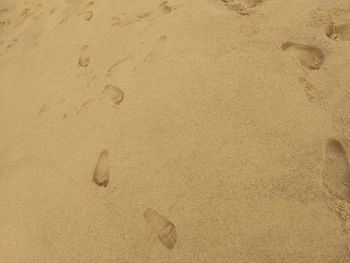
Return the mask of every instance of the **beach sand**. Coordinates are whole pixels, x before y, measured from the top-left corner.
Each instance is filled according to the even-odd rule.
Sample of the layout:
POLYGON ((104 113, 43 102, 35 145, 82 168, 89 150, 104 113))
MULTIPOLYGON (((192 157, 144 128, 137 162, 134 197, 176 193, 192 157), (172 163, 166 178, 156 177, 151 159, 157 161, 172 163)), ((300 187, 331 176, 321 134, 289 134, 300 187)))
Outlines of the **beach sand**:
POLYGON ((317 0, 170 0, 165 2, 153 0, 95 0, 5 0, 0 3, 0 262, 54 262, 138 262, 299 263, 350 262, 350 167, 347 156, 350 152, 350 73, 350 4, 348 0, 321 1, 317 0))

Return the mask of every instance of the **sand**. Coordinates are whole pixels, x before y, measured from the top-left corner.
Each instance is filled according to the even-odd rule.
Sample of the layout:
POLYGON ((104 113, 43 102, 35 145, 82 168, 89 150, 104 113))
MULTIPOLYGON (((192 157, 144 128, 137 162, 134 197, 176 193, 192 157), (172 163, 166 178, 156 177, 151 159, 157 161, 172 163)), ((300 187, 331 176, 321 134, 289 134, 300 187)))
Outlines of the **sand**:
POLYGON ((350 48, 350 4, 348 0, 321 1, 317 0, 195 0, 158 0, 102 0, 96 1, 74 0, 3 0, 0 4, 0 262, 84 262, 228 262, 249 263, 350 262, 350 114, 349 70, 350 48))

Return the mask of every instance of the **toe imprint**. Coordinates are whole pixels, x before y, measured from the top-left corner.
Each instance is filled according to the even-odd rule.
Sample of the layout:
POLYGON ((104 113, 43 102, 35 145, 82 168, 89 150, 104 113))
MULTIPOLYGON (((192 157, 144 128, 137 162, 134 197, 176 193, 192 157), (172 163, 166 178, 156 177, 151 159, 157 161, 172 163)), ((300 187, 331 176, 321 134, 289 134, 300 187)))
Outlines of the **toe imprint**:
POLYGON ((345 24, 337 25, 332 24, 327 27, 325 32, 328 37, 334 40, 346 41, 350 41, 350 23, 345 24))

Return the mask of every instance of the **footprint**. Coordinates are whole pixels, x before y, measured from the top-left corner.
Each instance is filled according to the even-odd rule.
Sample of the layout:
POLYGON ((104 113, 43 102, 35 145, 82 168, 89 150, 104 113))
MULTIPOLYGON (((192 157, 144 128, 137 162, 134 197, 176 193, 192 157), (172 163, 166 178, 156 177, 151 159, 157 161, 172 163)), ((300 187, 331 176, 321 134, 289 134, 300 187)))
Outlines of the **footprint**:
POLYGON ((49 107, 47 104, 43 104, 38 112, 39 115, 49 111, 50 108, 49 107))
POLYGON ((8 12, 9 10, 10 12, 10 8, 8 7, 6 8, 0 8, 0 15, 1 15, 8 12))
POLYGON ((114 74, 117 69, 119 65, 129 60, 132 57, 129 55, 125 57, 118 60, 111 66, 109 68, 106 75, 109 77, 110 77, 114 74))
POLYGON ((345 24, 337 25, 333 24, 329 25, 326 29, 326 35, 331 39, 338 41, 338 40, 343 41, 350 41, 350 23, 345 24))
POLYGON ((4 21, 0 21, 0 32, 4 31, 10 24, 11 23, 10 20, 2 20, 4 21))
POLYGON ((84 45, 81 49, 79 60, 78 64, 82 67, 87 67, 89 65, 90 61, 90 59, 88 53, 88 45, 84 45))
POLYGON ((35 20, 41 16, 42 14, 41 10, 42 8, 42 4, 40 3, 35 3, 34 1, 30 3, 28 2, 26 3, 20 14, 16 25, 19 26, 21 26, 29 20, 35 20))
POLYGON ((106 187, 109 181, 109 170, 110 166, 109 161, 109 153, 107 150, 103 150, 100 154, 97 162, 93 176, 93 182, 95 182, 98 186, 102 186, 106 187))
POLYGON ((145 220, 149 225, 152 231, 152 232, 156 234, 163 245, 169 249, 173 249, 177 241, 177 233, 174 224, 169 221, 166 217, 160 214, 152 208, 149 208, 144 211, 143 217, 144 215, 145 220))
POLYGON ((325 97, 324 91, 318 87, 313 84, 312 82, 307 79, 307 76, 301 76, 300 75, 299 80, 304 86, 304 91, 307 98, 309 102, 313 103, 322 101, 325 97))
POLYGON ((109 94, 110 97, 115 104, 118 105, 123 101, 124 97, 124 92, 120 89, 117 87, 110 84, 109 84, 105 86, 104 91, 105 93, 109 94))
POLYGON ((347 158, 346 153, 342 145, 338 140, 334 139, 328 139, 325 145, 324 155, 324 159, 322 175, 322 179, 324 187, 328 190, 330 194, 334 195, 335 197, 345 201, 350 202, 350 167, 349 162, 347 158))
POLYGON ((152 20, 157 18, 163 16, 170 14, 173 8, 169 6, 167 1, 165 1, 161 3, 157 9, 152 12, 144 13, 139 13, 141 14, 137 15, 137 18, 142 19, 147 19, 145 18, 152 20))
POLYGON ((169 6, 167 1, 163 1, 154 11, 140 13, 130 17, 129 16, 117 17, 113 17, 113 21, 112 26, 121 25, 128 25, 136 23, 140 23, 146 21, 151 22, 156 19, 167 15, 173 11, 176 8, 169 6))
POLYGON ((85 11, 81 13, 80 16, 81 18, 87 21, 90 21, 93 17, 93 12, 91 11, 85 11))
POLYGON ((223 3, 225 7, 229 10, 235 11, 240 14, 243 15, 249 15, 249 9, 256 7, 259 4, 263 2, 263 0, 218 0, 222 3, 223 3))
POLYGON ((290 54, 294 59, 297 63, 300 66, 310 70, 319 70, 324 61, 324 55, 322 51, 318 48, 314 46, 310 46, 299 44, 298 44, 291 42, 284 42, 280 47, 282 50, 290 54))
POLYGON ((75 109, 75 113, 78 114, 81 112, 93 102, 93 98, 92 100, 91 98, 87 100, 78 107, 75 109))
POLYGON ((7 42, 3 41, 0 41, 0 56, 4 55, 5 54, 12 48, 17 44, 18 40, 19 39, 12 39, 12 40, 7 42))

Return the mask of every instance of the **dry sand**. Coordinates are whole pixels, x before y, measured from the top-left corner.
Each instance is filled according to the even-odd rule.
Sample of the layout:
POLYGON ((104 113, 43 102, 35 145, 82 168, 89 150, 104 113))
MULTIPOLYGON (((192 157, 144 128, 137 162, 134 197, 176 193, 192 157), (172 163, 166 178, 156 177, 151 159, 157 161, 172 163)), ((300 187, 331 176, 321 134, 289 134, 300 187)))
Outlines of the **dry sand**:
POLYGON ((241 263, 308 262, 350 262, 350 168, 347 156, 350 151, 350 4, 348 0, 323 1, 319 0, 170 0, 166 2, 151 0, 49 0, 2 0, 0 7, 0 262, 83 262, 237 262, 241 263))

